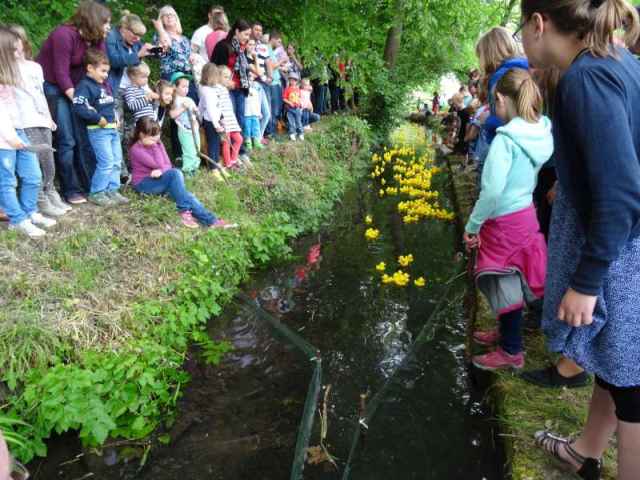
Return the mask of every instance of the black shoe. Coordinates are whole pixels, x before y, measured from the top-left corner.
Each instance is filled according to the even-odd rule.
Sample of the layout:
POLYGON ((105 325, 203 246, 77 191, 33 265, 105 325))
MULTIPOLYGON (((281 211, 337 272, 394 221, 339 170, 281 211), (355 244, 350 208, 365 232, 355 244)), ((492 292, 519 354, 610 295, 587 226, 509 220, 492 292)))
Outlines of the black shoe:
POLYGON ((564 387, 569 388, 581 388, 591 385, 591 378, 585 371, 579 374, 571 377, 565 377, 559 374, 555 365, 552 365, 545 369, 535 370, 524 372, 520 376, 524 381, 545 388, 560 388, 564 387))

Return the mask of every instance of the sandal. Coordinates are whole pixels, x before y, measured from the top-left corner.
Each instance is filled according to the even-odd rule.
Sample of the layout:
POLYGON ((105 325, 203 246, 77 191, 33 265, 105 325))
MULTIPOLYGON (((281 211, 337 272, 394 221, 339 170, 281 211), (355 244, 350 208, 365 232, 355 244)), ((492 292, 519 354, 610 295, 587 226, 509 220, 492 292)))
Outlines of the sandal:
POLYGON ((535 434, 535 443, 546 452, 550 454, 557 460, 567 469, 573 472, 580 478, 587 480, 600 480, 602 471, 602 461, 594 458, 584 457, 575 450, 572 445, 572 440, 563 438, 546 431, 540 431, 535 434), (560 448, 564 448, 567 455, 580 466, 579 470, 575 473, 573 464, 564 459, 560 454, 560 448))

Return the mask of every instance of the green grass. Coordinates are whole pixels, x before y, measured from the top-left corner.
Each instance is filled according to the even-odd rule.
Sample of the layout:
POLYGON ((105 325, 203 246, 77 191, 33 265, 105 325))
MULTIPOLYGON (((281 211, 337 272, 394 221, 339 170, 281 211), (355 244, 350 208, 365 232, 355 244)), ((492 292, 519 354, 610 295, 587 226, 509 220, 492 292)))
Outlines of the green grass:
MULTIPOLYGON (((514 480, 558 480, 567 478, 567 474, 558 468, 556 463, 535 446, 533 438, 536 431, 548 429, 566 436, 578 435, 586 418, 592 388, 547 390, 529 384, 510 373, 498 373, 489 394, 495 405, 506 447, 507 458, 514 480)), ((463 159, 456 157, 449 157, 453 172, 452 177, 460 209, 459 216, 464 220, 468 218, 475 201, 475 173, 458 169, 463 159)), ((527 369, 541 368, 555 362, 556 357, 546 351, 544 337, 541 331, 526 332, 525 340, 527 369)), ((482 296, 478 295, 479 302, 476 323, 477 328, 494 328, 495 320, 482 296)), ((610 448, 605 459, 606 468, 603 478, 607 480, 614 480, 616 468, 615 448, 610 448)))

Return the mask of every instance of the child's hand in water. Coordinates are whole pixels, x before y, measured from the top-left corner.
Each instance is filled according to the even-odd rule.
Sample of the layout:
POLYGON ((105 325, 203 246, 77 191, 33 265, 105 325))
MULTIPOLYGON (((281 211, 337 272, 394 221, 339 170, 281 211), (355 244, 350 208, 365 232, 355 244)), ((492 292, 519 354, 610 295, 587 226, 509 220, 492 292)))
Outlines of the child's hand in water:
POLYGON ((465 244, 467 251, 470 251, 476 248, 479 248, 481 243, 478 235, 465 232, 463 236, 463 240, 465 244))

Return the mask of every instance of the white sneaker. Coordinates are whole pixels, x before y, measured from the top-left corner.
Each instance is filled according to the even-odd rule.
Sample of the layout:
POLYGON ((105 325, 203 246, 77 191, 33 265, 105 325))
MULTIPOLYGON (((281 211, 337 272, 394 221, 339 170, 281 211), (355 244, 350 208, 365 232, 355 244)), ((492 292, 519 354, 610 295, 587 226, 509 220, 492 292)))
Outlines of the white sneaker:
POLYGON ((15 225, 9 225, 9 229, 18 231, 26 235, 31 238, 38 238, 42 237, 46 235, 45 231, 35 226, 29 219, 26 219, 21 222, 15 225))
POLYGON ((289 138, 290 138, 291 141, 296 141, 296 135, 294 134, 290 134, 289 138))
POLYGON ((244 163, 246 162, 250 162, 250 157, 246 154, 242 154, 239 156, 239 160, 244 163))
POLYGON ((298 138, 300 141, 304 141, 305 139, 304 134, 300 134, 299 133, 298 138))
POLYGON ((56 221, 50 218, 46 217, 39 213, 36 212, 31 215, 31 222, 35 225, 39 227, 49 228, 54 226, 58 223, 56 221))

